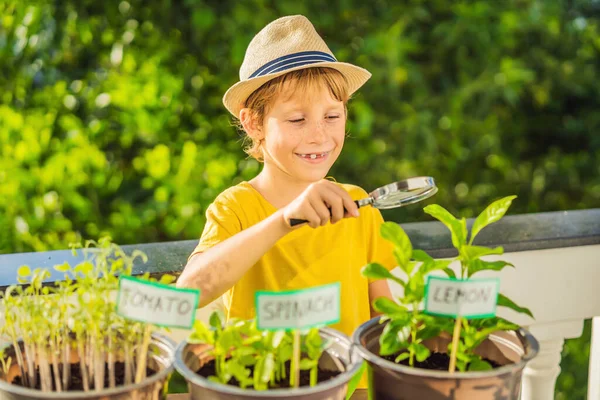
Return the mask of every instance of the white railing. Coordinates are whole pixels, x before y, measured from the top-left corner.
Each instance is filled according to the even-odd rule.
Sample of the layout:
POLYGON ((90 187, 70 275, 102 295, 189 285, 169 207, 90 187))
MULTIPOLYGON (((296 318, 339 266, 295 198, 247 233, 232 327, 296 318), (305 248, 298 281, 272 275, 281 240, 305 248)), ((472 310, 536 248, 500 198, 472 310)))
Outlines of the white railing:
MULTIPOLYGON (((582 334, 584 320, 595 316, 592 329, 592 341, 589 364, 588 400, 600 400, 600 245, 597 240, 598 212, 594 210, 579 211, 517 216, 504 218, 513 220, 505 225, 504 234, 518 230, 513 238, 519 237, 530 242, 523 246, 508 237, 498 237, 499 242, 510 242, 509 248, 549 247, 553 244, 573 246, 538 250, 515 251, 496 257, 514 264, 515 268, 506 268, 500 273, 487 272, 481 276, 499 276, 501 280, 501 291, 519 304, 531 309, 536 320, 499 307, 500 315, 529 329, 540 343, 540 351, 537 357, 529 363, 524 372, 522 394, 522 400, 554 400, 556 379, 560 372, 561 352, 565 339, 576 338, 582 334), (574 243, 595 243, 591 245, 578 246, 574 243)), ((185 241, 160 244, 146 244, 131 246, 145 251, 156 265, 136 267, 136 271, 166 272, 179 271, 197 241, 185 241), (165 265, 169 265, 173 270, 165 270, 165 265)), ((4 279, 15 277, 17 268, 23 264, 48 268, 57 263, 74 260, 68 250, 55 252, 0 255, 0 262, 4 279)), ((223 301, 219 300, 197 311, 197 318, 207 321, 212 310, 223 308, 223 301)), ((411 227, 412 231, 423 229, 432 237, 439 237, 439 232, 430 229, 429 223, 416 223, 411 227)), ((174 329, 170 335, 177 341, 183 340, 189 332, 174 329)), ((398 296, 400 287, 392 285, 392 291, 398 296)), ((54 279, 61 279, 62 275, 58 274, 54 279)), ((494 237, 488 237, 489 241, 494 241, 494 237)))
MULTIPOLYGON (((516 268, 506 269, 500 273, 502 291, 518 303, 529 307, 536 318, 534 322, 509 310, 502 315, 527 327, 540 343, 540 351, 537 357, 529 363, 524 372, 522 396, 523 400, 554 400, 555 384, 560 371, 561 352, 565 339, 574 338, 581 336, 585 319, 600 315, 600 245, 552 249, 507 253, 501 258, 514 264, 516 268)), ((589 396, 589 400, 600 400, 600 375, 590 367, 589 396)), ((592 358, 590 366, 597 361, 592 358)), ((600 332, 596 329, 596 337, 600 332)))

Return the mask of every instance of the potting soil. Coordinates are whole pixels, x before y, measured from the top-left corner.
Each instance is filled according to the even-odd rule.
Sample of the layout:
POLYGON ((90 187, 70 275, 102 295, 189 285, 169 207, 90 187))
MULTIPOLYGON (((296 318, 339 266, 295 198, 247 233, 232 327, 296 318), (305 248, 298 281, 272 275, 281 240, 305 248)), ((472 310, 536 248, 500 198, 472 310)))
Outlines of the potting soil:
MULTIPOLYGON (((430 356, 422 362, 414 360, 414 367, 419 368, 433 370, 443 370, 447 371, 449 369, 450 359, 449 355, 446 353, 432 352, 430 356)), ((497 368, 501 366, 501 365, 494 361, 489 359, 484 358, 483 360, 489 363, 493 368, 497 368)), ((396 354, 387 356, 383 356, 381 357, 389 361, 394 362, 395 358, 401 353, 396 354)), ((409 366, 409 361, 410 360, 406 359, 398 363, 402 365, 409 366)))
MULTIPOLYGON (((211 360, 200 368, 196 373, 204 377, 215 376, 216 374, 215 365, 215 361, 211 360)), ((324 370, 318 368, 317 381, 318 383, 329 380, 340 374, 340 371, 324 370)), ((280 381, 270 387, 271 389, 282 388, 290 388, 289 381, 289 372, 291 363, 287 361, 285 366, 287 378, 280 381)), ((301 370, 300 372, 299 387, 310 386, 310 370, 301 370)), ((239 387, 239 381, 233 377, 228 383, 230 385, 239 387)), ((250 377, 252 377, 254 370, 252 366, 247 367, 251 370, 250 377)), ((253 386, 250 386, 245 389, 253 390, 253 386)))
MULTIPOLYGON (((70 385, 67 391, 83 391, 83 382, 79 363, 71 364, 71 376, 70 385)), ((117 362, 115 365, 115 380, 116 386, 123 386, 125 381, 125 364, 121 362, 117 362)), ((104 388, 108 388, 109 385, 108 366, 109 365, 105 364, 104 388)), ((15 385, 24 386, 20 374, 11 383, 15 385)), ((41 386, 39 370, 36 368, 37 381, 36 389, 41 391, 41 386)), ((153 369, 146 368, 146 376, 148 377, 156 373, 153 369)), ((54 377, 52 380, 53 387, 53 391, 55 390, 54 383, 54 377)), ((51 371, 53 374, 53 366, 51 365, 51 371)), ((93 385, 93 378, 89 384, 93 385)), ((62 375, 62 368, 61 373, 62 375)))

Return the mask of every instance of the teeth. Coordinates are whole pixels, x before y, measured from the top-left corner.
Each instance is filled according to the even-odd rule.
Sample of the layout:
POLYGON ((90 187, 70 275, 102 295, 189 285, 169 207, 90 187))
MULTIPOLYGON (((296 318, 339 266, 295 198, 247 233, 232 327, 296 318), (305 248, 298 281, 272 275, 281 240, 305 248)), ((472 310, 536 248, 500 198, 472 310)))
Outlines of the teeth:
POLYGON ((298 154, 302 157, 307 158, 314 160, 315 159, 324 157, 327 153, 323 153, 315 154, 317 153, 313 153, 311 154, 298 154))

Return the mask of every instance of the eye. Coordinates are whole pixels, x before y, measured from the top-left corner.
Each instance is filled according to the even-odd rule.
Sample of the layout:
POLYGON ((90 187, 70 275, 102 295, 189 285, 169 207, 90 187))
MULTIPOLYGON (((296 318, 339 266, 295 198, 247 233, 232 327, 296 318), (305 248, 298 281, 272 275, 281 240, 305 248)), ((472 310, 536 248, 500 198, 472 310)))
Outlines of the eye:
POLYGON ((300 123, 304 121, 304 118, 299 118, 301 119, 296 119, 288 120, 289 122, 294 123, 300 123))
POLYGON ((326 119, 331 120, 339 119, 341 117, 338 115, 330 115, 326 117, 326 119))

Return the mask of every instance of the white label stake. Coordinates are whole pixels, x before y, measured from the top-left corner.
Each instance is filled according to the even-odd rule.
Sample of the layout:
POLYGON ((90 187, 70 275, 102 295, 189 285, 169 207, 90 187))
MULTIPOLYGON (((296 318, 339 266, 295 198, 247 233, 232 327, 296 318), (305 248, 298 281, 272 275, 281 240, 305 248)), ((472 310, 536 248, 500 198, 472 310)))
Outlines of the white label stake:
POLYGON ((257 319, 257 327, 262 330, 295 329, 303 329, 323 326, 339 322, 340 318, 340 282, 301 290, 274 292, 260 291, 256 292, 255 300, 257 319))
POLYGON ((437 315, 457 317, 463 317, 468 319, 472 319, 494 317, 496 313, 497 300, 500 283, 499 279, 476 279, 460 280, 437 277, 438 276, 428 276, 428 279, 425 292, 425 311, 430 314, 437 315))
POLYGON ((120 276, 119 281, 119 289, 117 299, 117 313, 125 318, 137 321, 150 323, 160 326, 185 328, 190 329, 194 323, 195 314, 199 301, 200 291, 193 289, 178 289, 168 285, 146 281, 127 276, 120 276))

